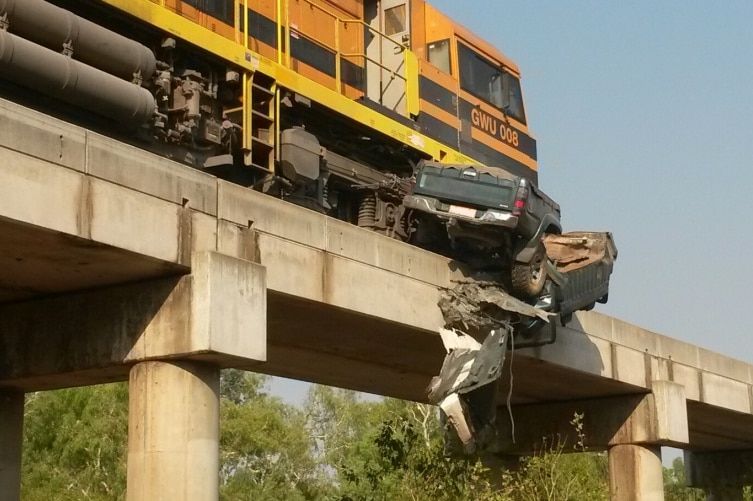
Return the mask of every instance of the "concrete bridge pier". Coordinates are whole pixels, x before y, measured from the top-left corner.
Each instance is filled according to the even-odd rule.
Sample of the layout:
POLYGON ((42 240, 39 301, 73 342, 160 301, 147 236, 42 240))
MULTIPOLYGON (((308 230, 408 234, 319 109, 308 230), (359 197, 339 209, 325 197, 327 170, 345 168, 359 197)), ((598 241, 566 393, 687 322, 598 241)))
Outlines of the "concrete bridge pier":
POLYGON ((740 450, 738 451, 715 451, 711 452, 693 451, 685 451, 684 457, 686 472, 686 478, 689 486, 701 488, 706 492, 706 499, 710 501, 740 501, 744 499, 743 492, 744 486, 753 485, 753 450, 740 450))
POLYGON ((664 499, 663 473, 660 446, 633 444, 612 445, 608 450, 608 458, 610 491, 612 500, 659 501, 664 499))
POLYGON ((20 478, 24 392, 130 379, 127 501, 169 501, 218 500, 219 493, 219 371, 226 367, 248 367, 266 360, 267 339, 266 269, 258 264, 209 251, 191 255, 191 274, 0 305, 0 325, 4 350, 0 350, 0 381, 11 381, 19 393, 0 393, 0 499, 17 501, 20 478))
POLYGON ((616 501, 660 501, 664 499, 663 478, 660 449, 662 445, 681 447, 688 443, 687 409, 683 385, 668 381, 652 381, 652 393, 573 401, 520 405, 513 408, 516 432, 514 441, 509 432, 512 424, 505 409, 497 414, 500 440, 497 452, 504 454, 532 455, 539 450, 543 439, 565 444, 565 451, 589 451, 608 450, 611 500, 616 501))
POLYGON ((128 436, 127 497, 129 501, 155 500, 162 501, 199 499, 209 501, 218 500, 219 492, 219 367, 212 364, 187 361, 146 361, 136 365, 130 370, 129 389, 129 427, 128 436))
POLYGON ((23 434, 24 393, 17 391, 8 390, 0 392, 0 493, 2 493, 2 499, 10 501, 20 501, 21 469, 23 434))
POLYGON ((174 300, 166 300, 149 329, 151 340, 144 343, 143 348, 153 354, 142 357, 131 369, 129 375, 129 419, 127 485, 127 501, 187 501, 199 499, 210 501, 219 499, 219 433, 220 366, 236 366, 240 360, 253 361, 264 360, 266 351, 266 293, 264 268, 252 263, 214 253, 198 253, 192 258, 192 274, 174 289, 174 300), (181 291, 184 287, 191 290, 187 293, 181 291))

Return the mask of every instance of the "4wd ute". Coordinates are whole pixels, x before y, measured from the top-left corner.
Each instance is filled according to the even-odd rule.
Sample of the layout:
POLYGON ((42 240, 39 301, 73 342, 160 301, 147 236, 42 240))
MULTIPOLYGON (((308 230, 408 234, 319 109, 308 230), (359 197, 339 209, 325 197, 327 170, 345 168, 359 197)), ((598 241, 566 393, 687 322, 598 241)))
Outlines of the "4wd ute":
POLYGON ((440 233, 445 233, 451 249, 469 248, 509 263, 509 276, 512 293, 524 298, 539 296, 544 287, 547 273, 545 248, 543 242, 544 235, 561 233, 559 205, 541 191, 526 178, 512 174, 500 168, 447 164, 424 161, 419 164, 412 193, 404 198, 404 206, 418 214, 417 244, 435 243, 440 233), (446 228, 446 232, 437 231, 436 222, 446 228))

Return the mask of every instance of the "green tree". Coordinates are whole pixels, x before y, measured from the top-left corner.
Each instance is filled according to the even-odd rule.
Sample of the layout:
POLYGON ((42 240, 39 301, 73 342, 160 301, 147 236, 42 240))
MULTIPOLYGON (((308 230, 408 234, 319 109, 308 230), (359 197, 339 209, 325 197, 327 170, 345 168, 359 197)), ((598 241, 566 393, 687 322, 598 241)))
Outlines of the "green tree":
POLYGON ((546 443, 541 453, 521 460, 520 470, 503 473, 503 492, 515 501, 577 501, 586 499, 596 501, 609 499, 608 471, 606 454, 578 451, 562 443, 546 443))
MULTIPOLYGON (((125 499, 128 397, 126 383, 27 394, 25 413, 22 485, 24 499, 31 501, 116 500, 125 499)), ((312 448, 304 413, 267 394, 265 390, 266 377, 241 371, 223 371, 221 397, 221 494, 223 500, 323 500, 328 490, 329 480, 323 477, 311 452, 312 448)))
POLYGON ((284 403, 279 398, 270 396, 266 391, 267 376, 236 370, 223 371, 221 389, 221 499, 228 501, 252 500, 257 501, 284 499, 294 501, 323 500, 328 490, 328 483, 321 473, 311 453, 312 445, 303 411, 284 403))
POLYGON ((575 443, 569 444, 559 439, 543 437, 541 448, 538 454, 522 460, 520 469, 503 475, 505 490, 514 500, 527 501, 545 500, 550 501, 572 501, 587 499, 596 501, 609 499, 608 467, 606 453, 587 452, 583 420, 584 415, 576 413, 570 423, 574 429, 576 439, 575 443))
POLYGON ((22 472, 22 487, 24 500, 31 501, 118 500, 125 499, 125 478, 127 439, 127 386, 121 383, 28 394, 25 407, 24 444, 22 472))
MULTIPOLYGON (((392 399, 364 401, 355 392, 319 386, 312 387, 305 409, 295 408, 268 394, 267 377, 241 371, 223 371, 221 390, 221 498, 226 501, 258 500, 329 501, 438 501, 462 499, 500 501, 608 499, 606 455, 581 452, 584 446, 551 442, 536 456, 524 459, 514 471, 491 470, 472 458, 447 456, 444 445, 444 430, 435 407, 392 399)), ((34 501, 103 500, 124 499, 127 438, 127 385, 115 384, 27 395, 23 483, 24 499, 34 501)), ((699 491, 685 488, 682 461, 677 461, 665 474, 668 501, 701 499, 699 491)), ((577 415, 572 424, 579 430, 577 415)))
POLYGON ((348 390, 319 385, 315 385, 310 388, 304 408, 307 418, 307 426, 312 436, 315 455, 325 464, 331 465, 341 463, 351 452, 351 445, 357 440, 365 435, 376 423, 380 423, 388 417, 388 413, 382 402, 363 401, 357 392, 348 390))
POLYGON ((492 500, 502 499, 490 486, 488 472, 476 459, 452 458, 445 455, 441 427, 435 407, 392 399, 364 402, 354 392, 322 387, 312 387, 306 407, 309 418, 309 425, 316 440, 316 452, 334 478, 336 493, 332 499, 339 501, 380 501, 387 500, 436 501, 461 499, 492 500))
POLYGON ((671 468, 663 468, 663 473, 665 496, 665 501, 702 501, 706 499, 705 493, 699 489, 691 488, 686 486, 686 480, 684 464, 682 458, 678 457, 673 460, 671 468))

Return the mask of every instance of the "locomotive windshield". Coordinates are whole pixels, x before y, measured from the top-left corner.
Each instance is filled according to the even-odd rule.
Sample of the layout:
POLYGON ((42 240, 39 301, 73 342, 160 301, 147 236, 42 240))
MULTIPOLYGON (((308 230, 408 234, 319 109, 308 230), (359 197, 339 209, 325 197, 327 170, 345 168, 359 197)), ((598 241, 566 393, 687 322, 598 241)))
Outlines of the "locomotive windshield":
POLYGON ((474 51, 463 43, 458 42, 459 79, 461 88, 466 91, 494 106, 515 119, 522 123, 526 123, 520 83, 518 78, 474 51))

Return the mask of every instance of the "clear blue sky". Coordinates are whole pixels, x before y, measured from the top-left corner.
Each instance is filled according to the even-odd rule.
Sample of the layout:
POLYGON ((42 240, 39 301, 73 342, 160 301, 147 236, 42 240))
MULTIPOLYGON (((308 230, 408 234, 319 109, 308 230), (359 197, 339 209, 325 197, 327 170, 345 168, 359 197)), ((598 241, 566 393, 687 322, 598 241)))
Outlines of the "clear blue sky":
MULTIPOLYGON (((753 223, 753 50, 753 1, 570 1, 434 0, 433 5, 500 49, 521 67, 529 124, 538 142, 540 186, 561 205, 565 230, 607 230, 613 232, 619 251, 608 304, 598 306, 598 310, 642 327, 753 363, 753 328, 748 311, 753 285, 753 223)), ((301 385, 276 384, 272 387, 297 401, 301 385)))

